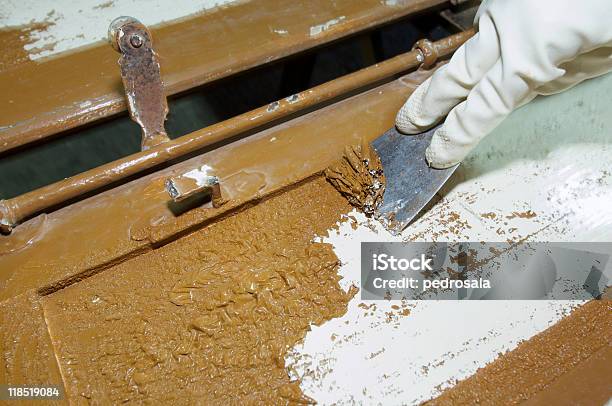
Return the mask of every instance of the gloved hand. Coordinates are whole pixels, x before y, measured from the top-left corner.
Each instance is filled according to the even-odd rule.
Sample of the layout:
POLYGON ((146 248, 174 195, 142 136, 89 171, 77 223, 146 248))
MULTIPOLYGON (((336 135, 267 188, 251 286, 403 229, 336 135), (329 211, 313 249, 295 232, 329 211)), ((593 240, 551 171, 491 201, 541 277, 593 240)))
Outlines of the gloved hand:
POLYGON ((612 0, 485 0, 480 6, 475 19, 478 33, 457 50, 447 65, 440 68, 412 94, 397 115, 396 124, 399 131, 410 134, 423 132, 447 116, 445 122, 436 132, 425 154, 429 164, 436 168, 445 168, 461 162, 475 146, 516 108, 530 101, 539 94, 545 95, 560 92, 586 79, 597 76, 612 70, 612 0))

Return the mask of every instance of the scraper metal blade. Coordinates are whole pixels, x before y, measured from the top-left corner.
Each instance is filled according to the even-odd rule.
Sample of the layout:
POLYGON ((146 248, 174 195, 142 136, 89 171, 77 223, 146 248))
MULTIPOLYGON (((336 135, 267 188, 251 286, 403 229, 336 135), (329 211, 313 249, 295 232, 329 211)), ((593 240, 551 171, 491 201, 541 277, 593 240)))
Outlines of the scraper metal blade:
POLYGON ((435 195, 458 167, 457 165, 447 169, 435 169, 428 166, 425 156, 425 151, 428 146, 437 127, 417 135, 407 135, 399 133, 394 127, 375 140, 371 144, 380 157, 386 181, 386 187, 383 197, 383 201, 377 209, 376 216, 391 233, 398 234, 404 229, 435 195))

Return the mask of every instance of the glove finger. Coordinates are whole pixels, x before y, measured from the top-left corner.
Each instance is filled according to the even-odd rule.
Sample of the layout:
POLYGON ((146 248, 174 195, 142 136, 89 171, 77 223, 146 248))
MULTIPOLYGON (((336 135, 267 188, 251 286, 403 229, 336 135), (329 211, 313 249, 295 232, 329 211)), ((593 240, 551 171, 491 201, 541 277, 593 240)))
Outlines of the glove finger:
POLYGON ((528 84, 520 75, 504 73, 502 60, 500 60, 471 91, 466 99, 451 110, 442 126, 435 132, 430 145, 426 152, 427 162, 434 168, 448 168, 462 161, 484 137, 496 127, 518 106, 535 97, 536 93, 531 90, 528 84))
POLYGON ((431 127, 441 120, 453 107, 465 99, 469 92, 495 63, 500 57, 499 45, 495 28, 488 15, 484 15, 479 22, 479 32, 456 51, 447 65, 443 66, 434 73, 432 77, 419 86, 399 111, 396 118, 396 125, 399 131, 410 134, 420 133, 431 127))

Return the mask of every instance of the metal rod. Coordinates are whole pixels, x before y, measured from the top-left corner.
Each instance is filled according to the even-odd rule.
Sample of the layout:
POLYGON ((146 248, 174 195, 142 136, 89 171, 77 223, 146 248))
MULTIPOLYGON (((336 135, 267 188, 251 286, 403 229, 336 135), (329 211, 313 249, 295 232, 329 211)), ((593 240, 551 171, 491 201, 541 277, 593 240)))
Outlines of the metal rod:
POLYGON ((431 65, 432 51, 436 59, 450 55, 475 33, 472 28, 432 43, 426 43, 426 48, 418 47, 411 51, 374 65, 248 112, 151 148, 87 171, 66 179, 40 188, 10 199, 0 201, 0 231, 8 233, 21 221, 47 209, 153 167, 196 151, 210 145, 316 105, 376 82, 420 66, 425 62, 431 65))

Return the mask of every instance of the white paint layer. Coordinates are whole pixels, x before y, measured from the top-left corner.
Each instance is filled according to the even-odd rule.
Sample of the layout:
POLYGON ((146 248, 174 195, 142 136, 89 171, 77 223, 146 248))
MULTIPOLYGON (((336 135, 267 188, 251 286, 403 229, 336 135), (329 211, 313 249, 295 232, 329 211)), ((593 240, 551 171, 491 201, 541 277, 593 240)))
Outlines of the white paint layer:
MULTIPOLYGON (((486 303, 477 301, 363 301, 357 296, 349 305, 347 314, 341 318, 332 320, 320 327, 313 326, 303 345, 297 346, 286 360, 294 378, 301 378, 303 391, 323 404, 418 404, 436 395, 459 380, 467 377, 496 358, 499 353, 513 349, 522 340, 527 339, 553 324, 580 302, 566 301, 495 301, 486 303)), ((341 262, 342 287, 346 289, 352 284, 359 286, 360 253, 359 244, 363 241, 401 241, 382 230, 380 225, 367 220, 362 214, 355 211, 350 214, 360 223, 355 231, 349 221, 339 225, 339 231, 333 231, 323 241, 332 244, 341 262)))
POLYGON ((204 165, 199 168, 194 169, 183 174, 182 176, 188 178, 195 180, 197 186, 209 186, 210 182, 209 183, 210 173, 213 168, 207 165, 204 165))
POLYGON ((312 37, 317 36, 330 29, 332 26, 336 25, 342 21, 346 19, 346 16, 340 16, 338 17, 330 20, 324 23, 310 27, 310 36, 312 37))
MULTIPOLYGON (((341 263, 342 286, 345 290, 352 284, 359 286, 360 268, 360 242, 406 240, 429 241, 501 241, 526 239, 530 241, 612 241, 612 74, 586 82, 562 94, 539 98, 514 113, 478 146, 444 190, 444 197, 399 237, 393 237, 358 212, 350 213, 357 225, 354 230, 350 222, 341 223, 338 231, 333 230, 323 241, 331 243, 341 263)), ((357 296, 349 305, 347 314, 313 329, 287 359, 293 377, 301 379, 304 392, 322 404, 417 404, 430 398, 494 360, 499 353, 514 349, 521 340, 528 339, 550 326, 582 301, 427 301, 411 302, 389 301, 363 302, 357 296), (411 314, 402 314, 408 308, 411 314)))
POLYGON ((30 59, 36 59, 100 41, 106 41, 108 27, 111 21, 117 17, 124 15, 132 16, 149 26, 174 20, 234 2, 236 0, 175 0, 171 2, 160 0, 96 0, 89 2, 85 2, 77 0, 3 0, 0 12, 0 26, 19 26, 39 22, 52 23, 47 29, 35 31, 31 34, 33 42, 25 46, 26 50, 30 52, 30 59))

